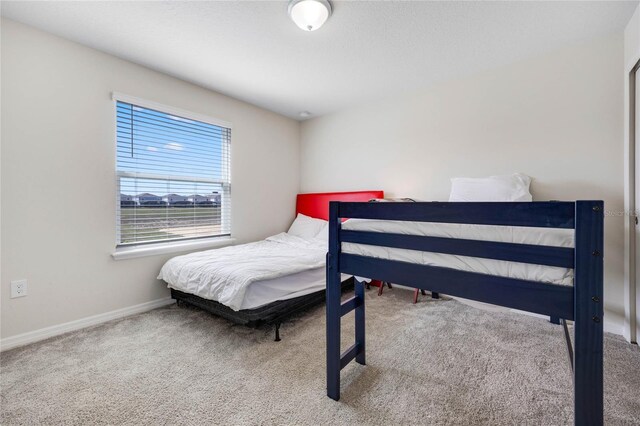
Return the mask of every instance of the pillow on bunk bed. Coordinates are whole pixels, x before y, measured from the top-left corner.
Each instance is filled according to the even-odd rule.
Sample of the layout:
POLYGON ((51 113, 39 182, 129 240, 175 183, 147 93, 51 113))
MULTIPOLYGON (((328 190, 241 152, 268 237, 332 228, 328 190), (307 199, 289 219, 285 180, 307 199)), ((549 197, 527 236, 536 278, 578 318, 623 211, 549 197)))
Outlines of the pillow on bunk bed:
POLYGON ((468 202, 529 201, 533 201, 529 189, 531 178, 523 174, 516 173, 511 175, 493 176, 485 178, 451 178, 452 186, 449 201, 468 202))
POLYGON ((327 221, 320 219, 313 218, 299 213, 289 229, 286 233, 305 239, 313 239, 327 223, 327 221))

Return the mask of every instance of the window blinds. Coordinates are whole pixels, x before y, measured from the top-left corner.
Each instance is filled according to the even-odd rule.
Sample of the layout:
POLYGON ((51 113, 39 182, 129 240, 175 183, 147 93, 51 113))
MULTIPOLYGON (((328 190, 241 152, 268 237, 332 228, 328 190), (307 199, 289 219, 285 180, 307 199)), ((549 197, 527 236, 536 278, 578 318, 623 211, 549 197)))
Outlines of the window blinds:
POLYGON ((117 242, 118 246, 230 235, 230 147, 231 129, 225 127, 183 117, 117 100, 117 174, 118 188, 117 213, 117 242))

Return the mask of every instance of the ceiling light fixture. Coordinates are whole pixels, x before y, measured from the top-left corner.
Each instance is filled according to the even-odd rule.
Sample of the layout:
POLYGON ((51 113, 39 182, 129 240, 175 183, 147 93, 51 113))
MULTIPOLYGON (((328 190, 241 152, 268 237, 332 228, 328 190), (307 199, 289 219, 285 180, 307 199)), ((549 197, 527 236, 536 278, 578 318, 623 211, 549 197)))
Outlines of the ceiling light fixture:
POLYGON ((298 27, 306 31, 314 31, 321 27, 328 19, 332 12, 332 6, 328 0, 290 0, 288 8, 288 13, 290 17, 298 27))
POLYGON ((311 113, 308 111, 301 111, 299 114, 299 116, 303 118, 307 118, 311 116, 311 113))

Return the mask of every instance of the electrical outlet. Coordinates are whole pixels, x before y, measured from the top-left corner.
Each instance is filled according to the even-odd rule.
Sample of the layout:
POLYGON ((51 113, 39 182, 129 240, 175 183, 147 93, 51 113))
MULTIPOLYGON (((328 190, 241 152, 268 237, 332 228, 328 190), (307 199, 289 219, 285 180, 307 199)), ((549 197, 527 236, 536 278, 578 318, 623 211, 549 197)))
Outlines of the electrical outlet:
POLYGON ((27 295, 27 280, 17 280, 15 281, 11 281, 11 298, 14 298, 23 297, 27 295))

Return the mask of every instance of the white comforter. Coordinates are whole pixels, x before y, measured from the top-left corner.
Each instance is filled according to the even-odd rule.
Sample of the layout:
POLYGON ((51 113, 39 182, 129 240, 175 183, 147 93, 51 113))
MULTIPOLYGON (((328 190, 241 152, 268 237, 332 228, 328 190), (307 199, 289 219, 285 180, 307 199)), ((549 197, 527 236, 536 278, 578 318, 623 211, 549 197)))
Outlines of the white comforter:
POLYGON ((321 240, 306 240, 283 232, 262 241, 200 252, 175 257, 166 262, 162 268, 158 277, 168 283, 170 287, 208 299, 217 301, 235 310, 240 310, 245 293, 249 285, 253 282, 281 277, 325 266, 326 242, 321 240))

